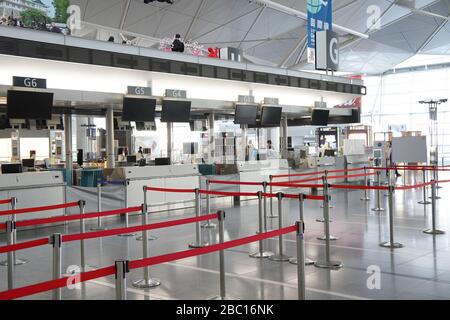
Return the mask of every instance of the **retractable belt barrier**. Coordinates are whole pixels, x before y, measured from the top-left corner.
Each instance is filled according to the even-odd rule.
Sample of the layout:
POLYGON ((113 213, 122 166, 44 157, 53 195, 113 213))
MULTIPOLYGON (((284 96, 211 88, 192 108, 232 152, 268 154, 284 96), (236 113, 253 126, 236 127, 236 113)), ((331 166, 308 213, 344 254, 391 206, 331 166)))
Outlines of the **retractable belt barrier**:
POLYGON ((70 202, 70 203, 54 205, 36 207, 30 208, 26 208, 11 210, 0 211, 0 216, 13 215, 29 213, 37 212, 48 211, 73 207, 77 207, 79 206, 79 202, 70 202))
POLYGON ((0 200, 0 205, 5 204, 10 204, 12 202, 12 198, 10 199, 8 199, 0 200))
POLYGON ((363 168, 353 168, 349 169, 340 169, 336 170, 322 171, 307 173, 292 174, 272 175, 272 177, 276 179, 277 178, 297 177, 306 176, 318 175, 322 175, 326 173, 324 172, 333 173, 340 173, 349 172, 362 171, 365 169, 363 168))

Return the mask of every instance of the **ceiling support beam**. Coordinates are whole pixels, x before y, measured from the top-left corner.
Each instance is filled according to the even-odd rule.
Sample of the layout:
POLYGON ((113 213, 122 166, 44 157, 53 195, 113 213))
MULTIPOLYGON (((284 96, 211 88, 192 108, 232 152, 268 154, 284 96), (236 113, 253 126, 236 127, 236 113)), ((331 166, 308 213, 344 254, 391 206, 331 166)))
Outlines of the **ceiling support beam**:
POLYGON ((124 8, 122 15, 121 20, 119 27, 120 30, 123 30, 126 19, 128 15, 129 10, 131 2, 131 0, 127 0, 127 1, 124 8))
POLYGON ((301 46, 303 44, 307 41, 307 36, 301 37, 294 47, 290 50, 286 56, 279 65, 282 69, 292 56, 301 46))
POLYGON ((200 15, 200 13, 202 10, 204 6, 206 0, 201 0, 201 1, 198 7, 194 17, 193 18, 186 32, 184 37, 185 39, 189 39, 194 23, 196 22, 200 15))
POLYGON ((241 48, 242 43, 245 41, 248 35, 253 28, 254 26, 258 21, 265 9, 265 7, 262 7, 260 11, 249 28, 245 35, 241 41, 238 46, 238 48, 241 48))
POLYGON ((434 38, 439 32, 448 22, 449 21, 445 20, 441 22, 441 23, 433 32, 424 42, 418 49, 416 52, 416 54, 420 53, 434 38))

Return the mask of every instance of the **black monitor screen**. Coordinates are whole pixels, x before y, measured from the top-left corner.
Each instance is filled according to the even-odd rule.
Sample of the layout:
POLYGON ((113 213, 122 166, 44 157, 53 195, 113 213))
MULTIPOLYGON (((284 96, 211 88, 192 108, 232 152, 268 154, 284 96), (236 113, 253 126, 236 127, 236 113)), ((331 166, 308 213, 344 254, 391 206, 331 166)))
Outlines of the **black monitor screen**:
POLYGON ((328 125, 329 117, 330 110, 322 109, 314 109, 312 115, 312 123, 310 124, 317 126, 326 126, 328 125))
POLYGON ((171 163, 170 158, 155 158, 155 166, 161 166, 170 165, 171 163))
POLYGON ((34 168, 35 166, 35 160, 33 159, 22 159, 22 166, 28 168, 34 168))
POLYGON ((123 101, 123 106, 122 121, 131 121, 150 122, 154 122, 155 118, 155 114, 156 100, 152 99, 134 98, 125 97, 123 101))
POLYGON ((189 101, 167 100, 163 100, 162 107, 161 122, 189 122, 190 120, 191 102, 189 101))
POLYGON ((257 123, 258 106, 246 105, 236 105, 235 115, 235 119, 234 123, 236 124, 249 125, 256 125, 257 123))
POLYGON ((48 120, 52 120, 53 93, 38 92, 9 90, 7 96, 7 117, 10 119, 27 119, 48 120))
POLYGON ((21 164, 2 164, 1 167, 2 174, 10 174, 21 173, 23 172, 21 164))
POLYGON ((129 156, 127 156, 127 163, 136 163, 137 161, 137 156, 133 155, 129 156))
POLYGON ((282 113, 282 108, 280 107, 263 107, 262 110, 261 122, 261 126, 280 126, 281 119, 282 113))

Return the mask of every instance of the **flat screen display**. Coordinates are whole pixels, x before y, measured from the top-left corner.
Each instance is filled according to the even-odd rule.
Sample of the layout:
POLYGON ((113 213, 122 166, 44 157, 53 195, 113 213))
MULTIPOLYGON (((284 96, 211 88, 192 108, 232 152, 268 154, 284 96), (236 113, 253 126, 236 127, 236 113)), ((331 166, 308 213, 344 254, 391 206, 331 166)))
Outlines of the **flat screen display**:
POLYGON ((7 117, 10 119, 25 119, 48 120, 52 120, 53 93, 40 92, 24 91, 9 90, 7 96, 7 117))
POLYGON ((280 126, 281 119, 282 113, 282 108, 280 107, 263 107, 262 109, 261 122, 261 126, 280 126))
POLYGON ((123 101, 123 106, 122 121, 129 121, 150 122, 154 122, 155 118, 155 114, 156 100, 152 99, 137 98, 133 98, 125 97, 123 101))
POLYGON ((167 100, 163 100, 162 107, 161 122, 189 122, 190 120, 191 102, 189 101, 167 100))
POLYGON ((235 119, 234 123, 236 124, 251 125, 256 125, 257 123, 257 118, 258 108, 257 106, 247 105, 236 105, 235 115, 235 119))
POLYGON ((329 117, 330 110, 322 109, 314 109, 312 115, 312 123, 310 124, 317 126, 326 126, 328 125, 329 117))

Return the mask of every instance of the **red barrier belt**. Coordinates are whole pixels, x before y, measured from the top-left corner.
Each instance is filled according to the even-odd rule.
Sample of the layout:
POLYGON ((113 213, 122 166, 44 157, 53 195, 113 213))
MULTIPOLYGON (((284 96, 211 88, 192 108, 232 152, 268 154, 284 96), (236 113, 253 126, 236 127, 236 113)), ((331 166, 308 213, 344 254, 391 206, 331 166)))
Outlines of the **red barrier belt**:
POLYGON ((199 190, 200 194, 206 194, 213 195, 226 196, 243 197, 247 196, 252 197, 257 196, 257 194, 256 192, 250 193, 252 192, 231 192, 219 191, 215 191, 199 190))
MULTIPOLYGON (((328 176, 327 178, 328 180, 335 179, 339 179, 352 178, 370 176, 375 175, 375 173, 368 173, 366 174, 354 174, 350 175, 334 176, 328 176)), ((313 178, 301 180, 295 180, 283 181, 279 183, 304 183, 309 182, 322 180, 322 177, 315 177, 317 178, 313 178)))
POLYGON ((83 240, 104 237, 117 235, 141 231, 146 230, 152 230, 182 225, 209 220, 215 219, 219 216, 215 212, 214 214, 199 216, 201 217, 195 217, 177 220, 163 222, 151 224, 143 226, 142 225, 138 226, 108 230, 98 231, 79 234, 64 235, 62 238, 63 242, 67 242, 83 240))
POLYGON ((386 186, 370 186, 352 185, 340 185, 334 184, 329 186, 331 187, 329 188, 339 189, 343 189, 362 190, 387 190, 390 188, 386 186))
POLYGON ((438 185, 440 183, 450 183, 450 180, 441 180, 437 181, 438 185))
POLYGON ((29 220, 22 221, 18 221, 16 224, 17 227, 24 227, 40 225, 77 220, 84 219, 88 219, 109 216, 141 211, 141 206, 137 207, 133 207, 115 210, 108 211, 97 213, 90 213, 73 215, 65 216, 61 216, 45 218, 29 220))
POLYGON ((261 182, 250 182, 234 181, 230 181, 212 180, 208 180, 209 183, 213 184, 232 185, 237 185, 256 186, 262 186, 263 183, 261 182))
POLYGON ((396 166, 392 167, 372 167, 368 169, 375 170, 383 171, 392 170, 402 170, 419 171, 423 170, 432 171, 450 171, 450 167, 442 167, 424 166, 396 166))
POLYGON ((433 182, 427 182, 429 183, 424 183, 416 185, 410 186, 399 186, 394 189, 398 190, 408 190, 422 188, 433 184, 433 182))
POLYGON ((5 200, 0 200, 0 204, 10 204, 12 201, 12 199, 3 199, 5 200))
POLYGON ((19 214, 36 212, 47 211, 72 207, 76 207, 80 204, 77 202, 72 202, 70 203, 56 205, 44 206, 31 208, 27 208, 12 210, 0 211, 0 216, 10 215, 15 214, 19 214))
POLYGON ((20 243, 12 245, 2 246, 0 248, 0 253, 5 253, 13 251, 17 251, 36 247, 49 244, 49 238, 42 238, 40 239, 34 240, 20 243))
POLYGON ((168 262, 172 261, 179 260, 191 257, 210 253, 244 245, 250 243, 262 240, 297 231, 297 226, 294 225, 289 227, 264 233, 222 243, 223 244, 216 244, 208 246, 201 248, 183 251, 139 260, 130 261, 129 264, 130 269, 136 269, 168 262))
POLYGON ((4 223, 0 224, 0 230, 6 229, 6 225, 7 224, 4 223))
POLYGON ((165 188, 147 187, 145 187, 145 190, 150 191, 165 192, 182 193, 193 193, 196 191, 193 189, 183 189, 165 188))
MULTIPOLYGON (((0 292, 0 300, 7 300, 16 299, 52 290, 60 288, 66 287, 71 277, 65 277, 59 279, 47 281, 41 283, 14 289, 8 291, 0 292)), ((85 282, 91 280, 115 274, 115 266, 110 266, 105 268, 81 273, 77 276, 77 281, 81 282, 85 282)))
MULTIPOLYGON (((315 175, 322 175, 326 172, 324 171, 320 171, 316 172, 306 173, 293 174, 275 175, 271 176, 274 178, 293 177, 297 177, 315 175)), ((349 172, 360 171, 365 169, 363 168, 353 168, 351 169, 344 169, 325 171, 328 173, 334 173, 349 172)))
MULTIPOLYGON (((324 199, 324 197, 323 196, 309 195, 303 195, 303 198, 306 200, 316 200, 323 201, 324 199)), ((299 199, 299 195, 291 194, 283 194, 284 198, 291 199, 299 199)))
POLYGON ((323 188, 323 184, 302 184, 284 183, 269 183, 268 185, 281 187, 294 188, 323 188))

